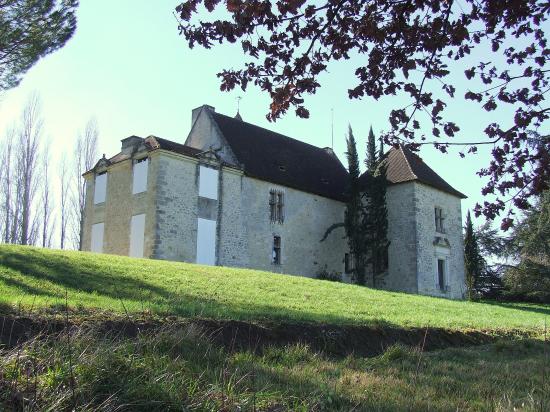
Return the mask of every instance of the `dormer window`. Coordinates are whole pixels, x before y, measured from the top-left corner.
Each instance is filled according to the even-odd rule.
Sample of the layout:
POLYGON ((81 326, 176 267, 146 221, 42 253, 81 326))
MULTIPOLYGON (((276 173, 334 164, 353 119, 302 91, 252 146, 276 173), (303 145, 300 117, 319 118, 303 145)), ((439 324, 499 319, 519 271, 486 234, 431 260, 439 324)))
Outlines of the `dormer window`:
POLYGON ((325 178, 321 178, 321 183, 326 184, 328 184, 329 183, 327 179, 325 178))
POLYGON ((285 172, 286 170, 286 166, 282 165, 279 165, 279 169, 280 171, 285 172))
POLYGON ((106 198, 107 176, 107 172, 102 172, 95 175, 94 200, 94 204, 104 203, 106 198))
POLYGON ((435 207, 435 222, 436 232, 441 233, 445 233, 444 220, 443 212, 442 208, 438 207, 435 207))
POLYGON ((146 157, 144 158, 135 160, 133 166, 133 188, 132 193, 135 194, 147 191, 148 162, 148 158, 146 157))

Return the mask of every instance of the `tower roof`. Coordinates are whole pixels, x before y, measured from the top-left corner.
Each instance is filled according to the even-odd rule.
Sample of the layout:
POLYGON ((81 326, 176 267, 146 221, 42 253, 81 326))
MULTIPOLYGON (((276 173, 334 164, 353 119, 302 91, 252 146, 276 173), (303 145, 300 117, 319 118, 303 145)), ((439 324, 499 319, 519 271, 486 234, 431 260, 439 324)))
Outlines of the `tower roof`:
MULTIPOLYGON (((419 156, 414 153, 404 145, 391 148, 386 154, 386 176, 389 183, 394 184, 412 181, 416 181, 464 199, 466 196, 462 193, 456 190, 424 162, 419 156)), ((363 184, 366 182, 366 172, 359 178, 363 184)))

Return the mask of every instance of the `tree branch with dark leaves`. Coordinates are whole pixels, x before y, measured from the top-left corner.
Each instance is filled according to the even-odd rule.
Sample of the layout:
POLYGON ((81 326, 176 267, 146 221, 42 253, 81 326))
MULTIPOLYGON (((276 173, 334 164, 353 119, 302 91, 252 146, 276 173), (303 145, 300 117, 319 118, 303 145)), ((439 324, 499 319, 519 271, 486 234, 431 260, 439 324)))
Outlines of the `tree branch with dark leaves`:
POLYGON ((549 188, 550 166, 548 141, 542 141, 537 148, 526 144, 528 133, 546 128, 549 115, 544 95, 550 86, 549 63, 550 52, 544 28, 550 13, 550 4, 546 1, 462 0, 459 5, 452 1, 420 0, 367 0, 359 2, 351 0, 331 0, 321 3, 305 0, 282 0, 275 2, 264 0, 186 0, 177 7, 180 34, 184 36, 190 47, 210 48, 216 43, 240 43, 243 53, 251 59, 239 70, 222 70, 218 75, 224 92, 239 87, 244 90, 252 84, 272 96, 267 118, 273 122, 293 108, 298 117, 309 117, 304 97, 316 93, 320 86, 319 77, 335 61, 351 59, 352 53, 360 55, 355 68, 356 85, 347 91, 350 99, 379 99, 384 96, 405 96, 413 100, 412 106, 392 110, 388 119, 392 129, 383 137, 389 144, 404 144, 415 150, 428 143, 445 153, 450 146, 466 146, 461 156, 477 152, 477 145, 492 145, 492 160, 478 174, 489 179, 482 194, 495 197, 476 207, 475 213, 491 219, 502 216, 502 229, 512 225, 513 211, 508 205, 521 209, 530 207, 529 198, 549 188), (470 108, 473 102, 487 112, 508 113, 507 107, 513 108, 513 116, 505 114, 498 123, 512 125, 503 131, 497 123, 490 123, 472 142, 452 141, 460 132, 459 124, 448 118, 445 110, 449 100, 462 98, 453 85, 453 76, 463 76, 473 86, 463 92, 462 99, 470 108), (479 60, 464 71, 459 62, 469 60, 475 50, 489 62, 479 60), (227 19, 206 20, 216 7, 226 9, 227 19), (443 90, 443 97, 431 89, 433 83, 443 90), (513 202, 504 202, 502 198, 512 198, 513 202), (487 57, 486 49, 491 49, 492 55, 487 57), (429 129, 433 138, 425 136, 429 129))

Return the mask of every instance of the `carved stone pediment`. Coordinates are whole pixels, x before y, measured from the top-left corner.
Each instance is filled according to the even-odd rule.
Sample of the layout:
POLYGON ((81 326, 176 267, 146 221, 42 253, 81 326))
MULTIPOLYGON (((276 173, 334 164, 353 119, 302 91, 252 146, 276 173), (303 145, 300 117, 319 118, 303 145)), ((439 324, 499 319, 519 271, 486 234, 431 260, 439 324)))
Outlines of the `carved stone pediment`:
POLYGON ((451 247, 450 243, 447 238, 439 236, 437 236, 434 238, 433 245, 436 246, 449 248, 451 247))

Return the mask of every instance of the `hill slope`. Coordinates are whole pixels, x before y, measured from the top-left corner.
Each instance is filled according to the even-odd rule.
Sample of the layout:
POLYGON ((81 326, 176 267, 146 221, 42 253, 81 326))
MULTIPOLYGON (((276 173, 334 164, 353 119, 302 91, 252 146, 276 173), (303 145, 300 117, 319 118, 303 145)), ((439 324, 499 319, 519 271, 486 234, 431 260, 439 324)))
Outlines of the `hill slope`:
POLYGON ((259 321, 318 322, 345 325, 383 325, 401 327, 437 327, 455 329, 479 329, 496 332, 510 330, 540 331, 550 310, 549 306, 517 304, 470 303, 371 289, 350 285, 244 269, 209 267, 191 264, 149 260, 79 252, 60 251, 7 245, 0 247, 0 303, 6 305, 18 305, 37 308, 64 305, 66 292, 70 306, 75 307, 106 309, 118 312, 139 312, 145 310, 164 315, 259 321))

